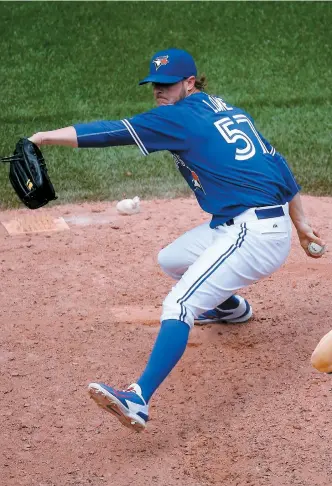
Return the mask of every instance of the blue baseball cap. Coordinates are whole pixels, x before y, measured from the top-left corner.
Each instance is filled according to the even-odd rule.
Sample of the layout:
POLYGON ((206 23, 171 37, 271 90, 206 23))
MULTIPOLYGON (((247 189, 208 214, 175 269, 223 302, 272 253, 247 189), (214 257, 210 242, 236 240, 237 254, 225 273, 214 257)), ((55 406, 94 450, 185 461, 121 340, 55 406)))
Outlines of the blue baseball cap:
POLYGON ((152 58, 150 64, 150 71, 148 76, 139 82, 139 85, 145 84, 150 82, 154 83, 169 84, 176 83, 191 76, 197 76, 197 70, 193 57, 186 51, 174 48, 169 49, 157 52, 152 58))

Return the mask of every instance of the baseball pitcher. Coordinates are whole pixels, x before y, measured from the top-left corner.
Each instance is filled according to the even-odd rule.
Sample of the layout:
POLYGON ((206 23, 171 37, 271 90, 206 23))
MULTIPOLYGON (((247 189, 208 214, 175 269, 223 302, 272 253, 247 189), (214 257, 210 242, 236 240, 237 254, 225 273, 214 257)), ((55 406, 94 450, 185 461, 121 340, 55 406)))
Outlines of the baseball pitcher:
POLYGON ((129 145, 136 145, 144 157, 156 151, 167 150, 173 155, 176 166, 194 193, 201 208, 210 215, 210 220, 186 233, 161 251, 158 257, 159 263, 164 272, 176 280, 176 284, 164 300, 160 330, 148 362, 141 376, 123 392, 103 383, 91 383, 88 388, 89 393, 99 406, 110 412, 126 426, 137 431, 143 430, 147 425, 151 397, 185 352, 189 333, 195 322, 245 322, 252 316, 252 309, 247 300, 237 295, 237 291, 275 272, 286 259, 291 247, 291 220, 296 228, 300 243, 307 255, 313 257, 308 250, 309 243, 324 244, 319 235, 311 226, 303 212, 297 183, 285 159, 258 131, 251 116, 217 96, 205 93, 205 76, 198 76, 194 60, 188 52, 177 49, 168 49, 157 53, 151 58, 149 75, 139 83, 151 83, 157 107, 147 112, 116 121, 97 121, 79 124, 56 130, 36 133, 28 139, 38 146, 49 144, 84 148, 129 145))

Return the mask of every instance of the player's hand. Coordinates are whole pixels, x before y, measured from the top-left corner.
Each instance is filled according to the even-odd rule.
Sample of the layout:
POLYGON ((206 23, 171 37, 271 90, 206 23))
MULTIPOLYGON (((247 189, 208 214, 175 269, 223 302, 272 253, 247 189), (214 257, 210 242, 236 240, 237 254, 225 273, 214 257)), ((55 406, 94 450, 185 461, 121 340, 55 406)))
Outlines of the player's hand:
POLYGON ((43 140, 41 131, 27 138, 38 146, 42 145, 43 140))
POLYGON ((314 242, 321 246, 325 246, 324 240, 323 242, 318 231, 312 228, 310 224, 306 222, 298 223, 296 227, 300 243, 305 252, 309 257, 314 258, 319 258, 323 255, 312 255, 308 250, 308 246, 310 242, 314 242))

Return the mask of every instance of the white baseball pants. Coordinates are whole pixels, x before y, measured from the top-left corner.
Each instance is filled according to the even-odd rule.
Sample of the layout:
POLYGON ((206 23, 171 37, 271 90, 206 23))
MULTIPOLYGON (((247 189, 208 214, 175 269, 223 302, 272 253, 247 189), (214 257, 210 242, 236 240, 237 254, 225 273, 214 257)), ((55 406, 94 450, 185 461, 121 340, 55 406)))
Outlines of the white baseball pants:
POLYGON ((194 324, 194 319, 204 312, 214 308, 226 300, 238 290, 245 287, 258 280, 268 276, 277 270, 285 261, 290 251, 292 226, 288 211, 288 203, 283 208, 284 216, 265 219, 258 219, 254 210, 264 208, 251 208, 234 219, 234 224, 229 227, 225 224, 213 229, 209 228, 209 223, 205 223, 185 233, 168 246, 161 250, 158 256, 158 261, 163 271, 174 279, 178 281, 164 301, 161 320, 174 319, 187 323, 191 328, 194 324))

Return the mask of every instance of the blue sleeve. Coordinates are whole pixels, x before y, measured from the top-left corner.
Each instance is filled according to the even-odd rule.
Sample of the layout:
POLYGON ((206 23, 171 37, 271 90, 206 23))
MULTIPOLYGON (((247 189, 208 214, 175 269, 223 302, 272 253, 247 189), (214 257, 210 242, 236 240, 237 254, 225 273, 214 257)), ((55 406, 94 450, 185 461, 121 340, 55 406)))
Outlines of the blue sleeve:
POLYGON ((280 164, 281 166, 281 171, 283 174, 284 178, 288 183, 289 186, 292 190, 293 196, 295 196, 297 192, 301 191, 301 187, 297 182, 294 175, 287 162, 285 158, 278 152, 277 153, 276 151, 275 156, 280 164))
POLYGON ((128 119, 122 121, 128 129, 136 143, 144 155, 157 151, 167 150, 173 152, 180 152, 188 149, 188 134, 180 110, 176 109, 172 104, 168 106, 162 106, 145 113, 140 114, 128 119))
POLYGON ((115 146, 136 144, 144 155, 157 151, 167 150, 177 152, 182 151, 187 147, 188 135, 186 135, 179 111, 172 105, 155 108, 148 112, 136 115, 130 118, 119 121, 97 121, 89 123, 79 124, 74 125, 77 135, 78 143, 78 147, 83 148, 115 146))
POLYGON ((79 148, 89 148, 113 146, 134 145, 135 143, 130 133, 122 121, 95 121, 95 122, 80 124, 75 124, 74 127, 76 131, 79 148))

